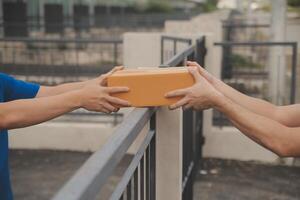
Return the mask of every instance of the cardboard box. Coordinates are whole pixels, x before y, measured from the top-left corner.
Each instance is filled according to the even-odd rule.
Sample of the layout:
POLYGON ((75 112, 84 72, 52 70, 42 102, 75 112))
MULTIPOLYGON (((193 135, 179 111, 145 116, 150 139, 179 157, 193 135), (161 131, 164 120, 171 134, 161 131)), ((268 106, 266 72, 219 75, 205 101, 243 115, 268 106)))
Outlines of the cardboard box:
POLYGON ((130 88, 130 91, 127 93, 123 93, 113 94, 113 96, 129 101, 134 107, 161 106, 170 105, 178 101, 183 97, 173 98, 166 98, 164 97, 167 92, 178 89, 189 87, 194 84, 194 80, 192 76, 188 71, 186 67, 174 67, 170 68, 158 68, 126 70, 119 71, 111 75, 107 80, 109 87, 118 86, 126 86, 130 88))

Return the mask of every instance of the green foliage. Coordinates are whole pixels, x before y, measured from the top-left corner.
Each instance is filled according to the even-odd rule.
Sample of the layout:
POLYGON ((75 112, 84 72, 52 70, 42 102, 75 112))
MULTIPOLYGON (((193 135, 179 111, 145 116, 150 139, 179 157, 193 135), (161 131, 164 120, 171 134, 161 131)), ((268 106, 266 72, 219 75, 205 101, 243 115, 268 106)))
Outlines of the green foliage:
POLYGON ((145 10, 146 12, 153 13, 168 13, 173 11, 173 9, 170 4, 170 3, 163 1, 149 1, 149 2, 146 7, 145 10))
POLYGON ((300 0, 288 0, 288 5, 291 6, 296 7, 300 7, 300 0))
POLYGON ((205 12, 209 12, 213 11, 217 9, 217 5, 218 1, 216 0, 207 0, 207 2, 202 5, 203 11, 205 12))
POLYGON ((232 66, 239 68, 262 68, 262 66, 260 64, 252 62, 250 59, 248 59, 245 57, 241 55, 235 54, 234 54, 230 56, 230 60, 232 64, 232 66))

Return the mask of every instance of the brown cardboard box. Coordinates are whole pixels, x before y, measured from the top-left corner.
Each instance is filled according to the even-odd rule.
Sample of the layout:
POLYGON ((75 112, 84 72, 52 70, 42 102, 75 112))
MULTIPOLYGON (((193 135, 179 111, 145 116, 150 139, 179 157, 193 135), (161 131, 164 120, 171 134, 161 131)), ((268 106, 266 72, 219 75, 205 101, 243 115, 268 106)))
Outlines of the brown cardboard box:
POLYGON ((194 80, 192 76, 188 71, 186 67, 174 67, 170 68, 158 68, 126 70, 119 71, 111 75, 107 80, 109 87, 118 86, 126 86, 130 88, 130 91, 127 93, 123 93, 113 94, 113 96, 129 101, 133 107, 160 106, 171 105, 177 101, 182 97, 174 98, 165 98, 164 96, 167 92, 178 89, 189 87, 194 84, 194 80))

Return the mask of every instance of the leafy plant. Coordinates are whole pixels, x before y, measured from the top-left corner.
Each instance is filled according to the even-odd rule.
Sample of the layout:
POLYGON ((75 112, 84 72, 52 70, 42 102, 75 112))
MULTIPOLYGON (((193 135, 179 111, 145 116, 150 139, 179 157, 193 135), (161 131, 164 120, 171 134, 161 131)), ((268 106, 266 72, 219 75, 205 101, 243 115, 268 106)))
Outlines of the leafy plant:
POLYGON ((202 6, 204 12, 209 12, 213 11, 217 9, 217 5, 218 1, 216 0, 207 0, 202 6))
POLYGON ((145 11, 151 13, 165 13, 172 12, 173 10, 172 5, 171 7, 170 3, 162 1, 149 1, 149 2, 146 7, 145 11))
POLYGON ((232 54, 230 57, 230 60, 232 64, 232 66, 239 68, 262 68, 262 66, 260 64, 256 63, 245 57, 241 55, 236 54, 232 54))
POLYGON ((296 7, 300 7, 300 0, 288 0, 288 5, 291 6, 296 7))

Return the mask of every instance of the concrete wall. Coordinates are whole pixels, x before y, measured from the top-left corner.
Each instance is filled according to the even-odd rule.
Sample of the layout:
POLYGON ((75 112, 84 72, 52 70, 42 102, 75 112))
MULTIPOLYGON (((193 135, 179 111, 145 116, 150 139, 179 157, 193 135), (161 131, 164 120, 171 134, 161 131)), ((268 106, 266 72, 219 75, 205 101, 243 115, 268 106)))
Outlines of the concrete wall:
POLYGON ((10 148, 31 149, 49 149, 60 150, 83 151, 94 151, 99 149, 105 142, 110 135, 113 128, 112 126, 103 124, 95 123, 77 123, 67 122, 69 123, 61 122, 47 122, 38 125, 26 128, 21 129, 11 130, 9 134, 10 148))

